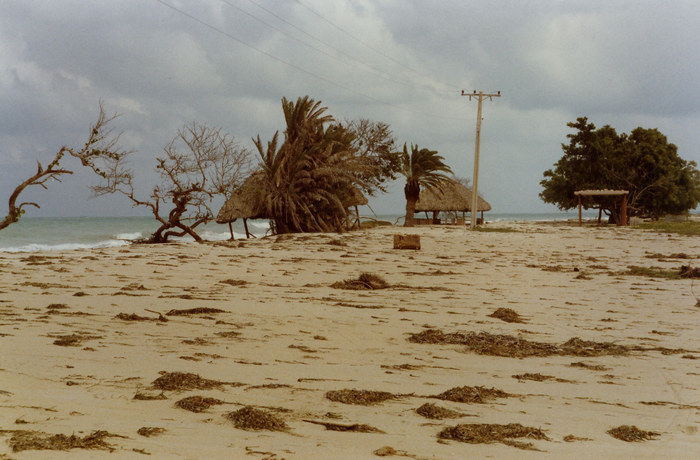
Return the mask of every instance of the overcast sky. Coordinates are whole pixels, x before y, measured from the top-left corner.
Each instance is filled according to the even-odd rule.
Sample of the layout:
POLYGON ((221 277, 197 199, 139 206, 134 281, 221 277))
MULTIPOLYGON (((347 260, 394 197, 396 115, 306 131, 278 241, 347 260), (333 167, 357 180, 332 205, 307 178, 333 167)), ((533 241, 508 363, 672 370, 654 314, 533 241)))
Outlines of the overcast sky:
MULTIPOLYGON (((367 118, 389 123, 398 141, 438 150, 459 176, 472 178, 477 102, 461 96, 461 90, 501 91, 502 97, 483 103, 479 190, 498 213, 557 211, 539 200, 541 174, 562 156, 561 145, 570 129, 565 124, 583 115, 599 127, 608 124, 625 133, 638 126, 661 129, 686 160, 700 161, 700 1, 620 1, 312 0, 0 0, 0 215, 5 215, 5 199, 17 184, 34 172, 37 160, 47 162, 62 145, 81 147, 96 116, 101 98, 108 113, 120 113, 113 127, 122 132, 121 146, 138 151, 132 158, 140 190, 145 197, 155 182, 154 159, 185 122, 196 121, 223 128, 252 150, 251 137, 259 135, 265 141, 284 127, 280 99, 308 95, 322 102, 337 119, 367 118)), ((41 202, 42 210, 28 209, 31 216, 127 215, 137 213, 122 197, 89 199, 88 185, 96 180, 71 162, 77 175, 23 197, 41 202)), ((386 194, 369 201, 377 213, 402 213, 405 205, 401 183, 397 180, 386 194)))

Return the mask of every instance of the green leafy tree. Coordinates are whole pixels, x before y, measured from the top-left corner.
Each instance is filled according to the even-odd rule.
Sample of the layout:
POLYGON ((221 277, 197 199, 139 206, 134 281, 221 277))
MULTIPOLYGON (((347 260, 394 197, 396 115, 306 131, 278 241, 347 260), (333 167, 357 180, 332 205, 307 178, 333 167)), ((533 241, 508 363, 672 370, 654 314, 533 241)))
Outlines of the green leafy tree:
MULTIPOLYGON (((700 201, 700 174, 696 168, 695 162, 683 160, 677 153, 677 147, 656 129, 635 128, 630 134, 618 134, 615 129, 607 125, 599 129, 584 116, 566 124, 577 132, 566 135, 570 143, 562 145, 563 155, 553 169, 546 170, 541 184, 544 190, 539 195, 543 201, 557 205, 561 210, 574 209, 578 203, 574 191, 585 189, 621 189, 629 191, 628 200, 628 215, 656 218, 668 213, 682 213, 694 208, 700 201)), ((587 203, 587 207, 599 209, 610 217, 610 221, 616 223, 620 221, 620 202, 613 198, 597 198, 595 203, 587 203)))
POLYGON ((401 168, 400 151, 389 125, 383 122, 377 122, 367 119, 359 119, 347 122, 343 125, 353 135, 352 145, 361 161, 365 163, 368 172, 364 175, 365 186, 361 189, 369 195, 375 195, 377 191, 386 192, 385 185, 387 181, 395 180, 401 168))
POLYGON ((452 173, 451 169, 448 165, 444 163, 444 158, 435 151, 424 148, 422 149, 417 146, 412 144, 410 154, 405 143, 403 149, 400 155, 401 165, 400 173, 406 178, 406 184, 404 190, 406 201, 406 205, 405 226, 411 226, 415 225, 415 221, 414 216, 416 203, 419 198, 421 187, 433 187, 441 190, 441 183, 453 180, 447 175, 452 173))

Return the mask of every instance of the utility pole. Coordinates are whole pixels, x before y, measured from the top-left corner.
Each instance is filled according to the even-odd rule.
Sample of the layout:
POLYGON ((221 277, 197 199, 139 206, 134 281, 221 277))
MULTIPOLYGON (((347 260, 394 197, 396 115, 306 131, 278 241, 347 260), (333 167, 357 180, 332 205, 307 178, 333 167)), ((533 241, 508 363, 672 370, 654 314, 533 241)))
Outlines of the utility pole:
POLYGON ((484 98, 488 98, 489 100, 493 100, 493 97, 501 97, 500 91, 497 91, 497 93, 485 94, 481 91, 477 93, 475 89, 473 93, 467 93, 462 89, 461 96, 468 96, 471 102, 472 97, 478 98, 477 122, 476 129, 475 151, 474 166, 472 198, 472 203, 470 215, 471 219, 470 227, 473 231, 476 228, 478 203, 478 181, 479 159, 480 139, 482 115, 482 102, 484 98))

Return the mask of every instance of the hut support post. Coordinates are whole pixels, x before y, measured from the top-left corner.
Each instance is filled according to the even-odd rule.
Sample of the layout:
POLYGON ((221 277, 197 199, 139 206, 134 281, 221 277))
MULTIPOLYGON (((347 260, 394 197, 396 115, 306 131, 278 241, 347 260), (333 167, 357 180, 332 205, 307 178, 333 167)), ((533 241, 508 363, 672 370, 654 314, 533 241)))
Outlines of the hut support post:
POLYGON ((230 222, 228 222, 229 229, 230 231, 231 238, 232 242, 234 239, 235 241, 234 234, 232 227, 232 223, 230 222))
POLYGON ((582 199, 580 193, 578 196, 578 216, 579 226, 582 226, 582 199))
POLYGON ((243 218, 244 227, 246 235, 246 238, 250 238, 250 234, 247 225, 247 219, 245 218, 243 218))
POLYGON ((622 195, 621 217, 621 223, 620 221, 619 225, 626 226, 627 224, 627 194, 622 195))

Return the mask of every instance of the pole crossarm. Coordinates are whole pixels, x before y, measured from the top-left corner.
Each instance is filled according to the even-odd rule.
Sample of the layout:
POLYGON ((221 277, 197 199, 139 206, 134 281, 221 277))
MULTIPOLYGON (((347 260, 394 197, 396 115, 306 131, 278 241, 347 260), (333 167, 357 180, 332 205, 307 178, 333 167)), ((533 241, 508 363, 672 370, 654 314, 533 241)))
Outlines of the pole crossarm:
POLYGON ((502 92, 498 91, 495 93, 485 93, 473 91, 473 93, 469 93, 462 89, 461 94, 463 96, 468 96, 472 101, 472 97, 477 98, 481 96, 481 97, 485 98, 489 98, 489 100, 493 100, 493 97, 501 97, 501 93, 502 92))
POLYGON ((479 160, 480 138, 482 115, 482 101, 486 98, 492 101, 494 97, 500 97, 502 92, 498 91, 495 93, 484 93, 481 91, 477 92, 475 89, 472 93, 465 92, 463 89, 460 95, 469 97, 470 101, 474 98, 477 98, 478 102, 475 148, 474 169, 473 181, 472 200, 472 205, 470 214, 471 218, 470 227, 473 231, 476 227, 476 219, 478 203, 478 176, 479 160))

